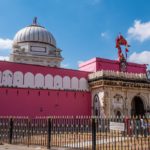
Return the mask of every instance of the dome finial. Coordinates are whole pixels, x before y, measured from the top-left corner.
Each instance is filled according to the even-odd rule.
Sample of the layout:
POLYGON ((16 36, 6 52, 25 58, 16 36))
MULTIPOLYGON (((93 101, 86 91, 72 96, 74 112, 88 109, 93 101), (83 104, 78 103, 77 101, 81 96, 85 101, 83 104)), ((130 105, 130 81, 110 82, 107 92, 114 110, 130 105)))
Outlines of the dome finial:
POLYGON ((33 25, 37 25, 37 17, 34 17, 33 21, 33 25))

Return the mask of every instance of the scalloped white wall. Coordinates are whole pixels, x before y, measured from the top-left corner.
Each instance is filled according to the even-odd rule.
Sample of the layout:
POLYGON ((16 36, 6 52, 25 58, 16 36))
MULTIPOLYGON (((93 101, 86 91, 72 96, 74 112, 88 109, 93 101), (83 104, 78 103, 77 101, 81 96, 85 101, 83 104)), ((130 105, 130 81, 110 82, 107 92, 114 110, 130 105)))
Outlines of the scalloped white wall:
POLYGON ((24 74, 20 71, 18 71, 14 72, 14 73, 9 70, 6 70, 2 72, 0 70, 0 86, 7 86, 11 87, 11 86, 15 87, 32 88, 36 88, 53 89, 62 89, 79 90, 88 90, 88 83, 86 79, 84 78, 82 78, 78 79, 77 77, 73 77, 71 78, 68 76, 60 77, 62 76, 58 75, 53 76, 50 74, 44 75, 40 73, 34 74, 30 72, 28 72, 24 74))

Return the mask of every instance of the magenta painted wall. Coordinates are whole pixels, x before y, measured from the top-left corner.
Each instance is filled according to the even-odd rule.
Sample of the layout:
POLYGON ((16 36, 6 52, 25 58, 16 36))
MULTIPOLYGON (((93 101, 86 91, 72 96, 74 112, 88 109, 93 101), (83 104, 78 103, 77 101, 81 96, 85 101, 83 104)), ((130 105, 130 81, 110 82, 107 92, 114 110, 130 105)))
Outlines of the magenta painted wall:
POLYGON ((52 115, 61 116, 65 115, 69 116, 86 115, 91 115, 91 96, 90 92, 83 92, 71 91, 51 90, 39 90, 29 89, 5 88, 0 88, 0 116, 28 116, 32 117, 39 116, 48 116, 52 115))
POLYGON ((92 58, 94 59, 91 59, 87 61, 80 64, 79 65, 79 70, 82 71, 95 72, 96 72, 97 68, 96 62, 96 58, 92 58))
MULTIPOLYGON (((39 116, 49 116, 53 115, 60 116, 69 115, 67 116, 87 115, 91 115, 91 92, 84 91, 68 90, 42 90, 38 89, 8 88, 1 87, 0 90, 0 116, 2 115, 9 116, 7 115, 16 116, 32 116, 30 117, 39 116)), ((36 65, 31 65, 15 63, 10 62, 0 61, 0 71, 9 70, 13 72, 20 71, 24 74, 28 72, 32 72, 34 74, 41 73, 44 75, 50 74, 54 76, 55 75, 74 77, 76 77, 79 79, 83 77, 87 79, 89 72, 94 72, 100 70, 110 70, 119 71, 119 62, 117 61, 99 58, 94 58, 90 60, 81 64, 79 69, 83 71, 68 69, 38 66, 36 65)), ((146 73, 146 65, 142 65, 133 63, 128 63, 127 72, 140 73, 146 73)))
MULTIPOLYGON (((79 70, 93 72, 95 72, 99 70, 106 70, 119 71, 119 61, 106 59, 100 58, 94 58, 92 59, 87 61, 82 63, 82 64, 79 65, 79 70)), ((146 69, 147 69, 145 64, 140 64, 132 63, 128 62, 127 65, 127 72, 132 73, 146 73, 146 69)))
POLYGON ((127 70, 127 72, 132 73, 144 73, 145 75, 147 68, 148 67, 144 64, 138 64, 132 63, 128 63, 127 70))
POLYGON ((79 79, 83 77, 87 79, 88 75, 88 72, 84 71, 75 70, 69 69, 60 68, 52 67, 41 66, 37 65, 25 64, 10 62, 4 61, 0 61, 0 71, 2 71, 7 70, 7 69, 12 71, 13 72, 17 71, 21 71, 23 74, 28 72, 32 72, 33 74, 42 73, 44 75, 46 75, 50 73, 50 74, 54 76, 55 75, 60 75, 62 77, 66 76, 73 77, 75 76, 76 77, 79 79))

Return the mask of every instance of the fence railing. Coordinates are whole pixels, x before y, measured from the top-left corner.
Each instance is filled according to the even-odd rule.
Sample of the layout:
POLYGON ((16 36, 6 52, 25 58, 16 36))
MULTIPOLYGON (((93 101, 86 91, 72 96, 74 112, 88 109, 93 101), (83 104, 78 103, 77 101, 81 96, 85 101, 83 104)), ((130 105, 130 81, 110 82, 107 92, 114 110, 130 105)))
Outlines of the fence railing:
POLYGON ((49 149, 52 147, 67 147, 73 149, 102 150, 150 150, 150 117, 121 117, 123 118, 115 117, 104 118, 98 117, 93 117, 83 116, 71 117, 65 116, 67 117, 38 117, 34 118, 22 117, 0 117, 0 143, 20 144, 31 145, 38 145, 46 147, 49 149))

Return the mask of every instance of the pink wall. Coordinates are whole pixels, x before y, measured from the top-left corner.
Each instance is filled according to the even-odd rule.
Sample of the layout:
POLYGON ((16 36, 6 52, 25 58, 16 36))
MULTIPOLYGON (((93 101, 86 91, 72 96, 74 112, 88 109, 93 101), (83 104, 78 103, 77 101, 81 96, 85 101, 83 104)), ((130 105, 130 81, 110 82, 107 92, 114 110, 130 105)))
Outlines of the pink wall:
POLYGON ((91 115, 91 96, 90 92, 65 91, 57 90, 45 90, 27 89, 7 88, 0 88, 0 116, 5 116, 9 115, 14 116, 32 116, 30 117, 39 116, 43 116, 54 115, 59 116, 68 115, 72 116, 81 115, 91 115))
MULTIPOLYGON (((87 61, 82 63, 82 64, 79 65, 79 70, 93 72, 95 72, 99 70, 108 70, 117 71, 121 70, 119 68, 119 61, 115 60, 111 60, 102 58, 94 58, 92 59, 87 61)), ((144 64, 140 64, 132 63, 128 62, 127 65, 127 72, 132 73, 146 73, 146 65, 144 64)))
POLYGON ((105 59, 97 58, 96 59, 96 64, 97 68, 95 69, 100 70, 108 70, 119 71, 119 65, 118 61, 105 59))
POLYGON ((128 63, 127 71, 128 70, 127 72, 132 73, 146 73, 147 68, 146 64, 140 64, 132 63, 128 63))
POLYGON ((50 74, 54 76, 55 75, 60 75, 62 77, 67 76, 72 77, 76 76, 75 77, 79 78, 79 79, 83 77, 86 78, 88 77, 88 72, 84 71, 75 70, 71 69, 58 68, 54 67, 49 67, 36 65, 26 64, 17 63, 5 61, 0 61, 0 71, 2 71, 7 70, 7 69, 12 71, 13 72, 17 71, 21 71, 23 74, 28 72, 32 72, 33 74, 42 73, 44 75, 50 74))
POLYGON ((79 70, 82 71, 95 72, 96 72, 97 68, 96 62, 96 58, 92 58, 94 59, 91 59, 80 64, 79 65, 79 70))

